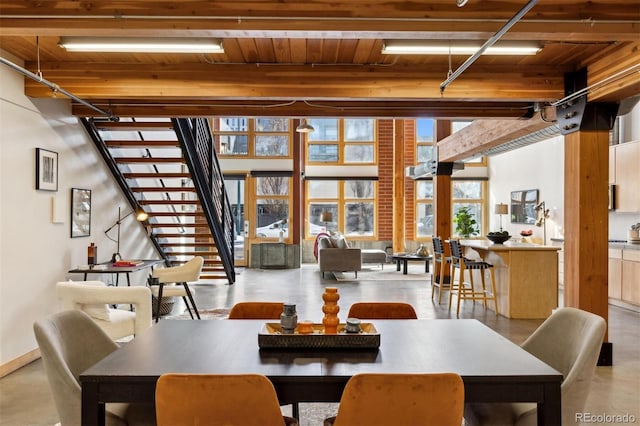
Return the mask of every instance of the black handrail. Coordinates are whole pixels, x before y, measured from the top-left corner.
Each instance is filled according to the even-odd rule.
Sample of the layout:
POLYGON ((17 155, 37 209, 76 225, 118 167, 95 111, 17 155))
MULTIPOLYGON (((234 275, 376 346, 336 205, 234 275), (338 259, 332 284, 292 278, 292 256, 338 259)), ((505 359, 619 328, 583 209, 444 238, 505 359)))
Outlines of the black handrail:
POLYGON ((235 282, 234 255, 233 247, 234 241, 234 223, 221 169, 213 145, 213 140, 207 120, 203 118, 175 118, 171 120, 183 150, 183 155, 192 176, 195 188, 198 195, 203 212, 209 226, 228 280, 231 285, 235 282))

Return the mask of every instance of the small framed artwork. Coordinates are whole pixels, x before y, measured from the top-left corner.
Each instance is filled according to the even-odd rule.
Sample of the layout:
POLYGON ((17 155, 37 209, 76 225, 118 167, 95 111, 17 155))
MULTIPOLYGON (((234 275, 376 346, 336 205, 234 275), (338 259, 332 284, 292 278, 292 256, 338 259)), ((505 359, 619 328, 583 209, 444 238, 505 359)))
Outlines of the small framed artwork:
POLYGON ((59 153, 40 148, 36 148, 36 190, 57 191, 58 189, 58 154, 59 153))
POLYGON ((73 188, 71 190, 71 238, 89 236, 91 228, 91 190, 87 189, 73 188))

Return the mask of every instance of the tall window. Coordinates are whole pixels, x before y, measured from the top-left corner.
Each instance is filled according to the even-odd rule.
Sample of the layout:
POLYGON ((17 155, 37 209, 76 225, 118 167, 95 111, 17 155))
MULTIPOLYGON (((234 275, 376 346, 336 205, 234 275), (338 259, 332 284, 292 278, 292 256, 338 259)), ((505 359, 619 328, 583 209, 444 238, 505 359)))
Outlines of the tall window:
POLYGON ((256 194, 256 237, 263 238, 279 238, 281 234, 285 239, 289 237, 290 211, 290 195, 291 177, 285 176, 264 176, 255 178, 256 194))
POLYGON ((416 163, 425 163, 433 159, 434 133, 434 119, 422 119, 420 118, 416 120, 416 163))
POLYGON ((307 180, 308 220, 307 235, 314 236, 321 232, 339 232, 352 237, 362 237, 366 238, 375 236, 375 204, 377 188, 375 179, 355 179, 353 180, 307 180), (326 222, 322 220, 328 217, 322 213, 330 213, 331 221, 326 222))
POLYGON ((222 118, 213 118, 213 135, 216 148, 221 156, 268 157, 290 157, 290 142, 292 138, 290 119, 278 117, 274 118, 264 117, 254 119, 246 118, 222 118))
POLYGON ((432 237, 434 230, 433 217, 433 181, 429 180, 419 180, 415 182, 416 188, 415 196, 416 198, 416 226, 415 235, 419 238, 432 237))
POLYGON ((367 118, 348 119, 322 118, 309 120, 310 124, 315 128, 314 132, 307 134, 307 162, 312 163, 335 164, 372 164, 376 162, 376 120, 367 118))
POLYGON ((485 235, 486 217, 485 201, 486 183, 481 181, 453 181, 453 216, 463 207, 469 207, 470 212, 476 220, 478 229, 479 235, 485 235))

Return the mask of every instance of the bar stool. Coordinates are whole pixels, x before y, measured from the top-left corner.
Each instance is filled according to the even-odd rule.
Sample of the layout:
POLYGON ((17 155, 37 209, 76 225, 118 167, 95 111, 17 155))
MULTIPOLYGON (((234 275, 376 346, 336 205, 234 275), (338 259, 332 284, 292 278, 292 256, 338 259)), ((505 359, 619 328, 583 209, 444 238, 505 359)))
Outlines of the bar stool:
POLYGON ((449 275, 449 282, 444 282, 445 271, 450 271, 451 257, 445 256, 444 246, 440 237, 433 237, 432 241, 434 252, 434 271, 431 277, 432 289, 432 300, 434 299, 435 293, 435 289, 438 288, 438 304, 441 304, 441 294, 442 290, 451 290, 451 285, 452 281, 449 275))
POLYGON ((450 282, 453 283, 456 269, 460 271, 457 285, 451 284, 449 299, 449 310, 451 307, 453 294, 457 294, 457 304, 456 315, 459 316, 460 300, 481 300, 486 310, 487 305, 487 300, 493 300, 495 308, 496 315, 498 314, 497 295, 493 265, 485 261, 468 259, 463 256, 459 241, 453 239, 449 242, 451 250, 451 264, 452 268, 450 282), (482 290, 476 290, 473 279, 473 270, 479 270, 482 281, 482 290), (492 290, 491 295, 488 295, 485 283, 485 271, 490 271, 492 290), (464 271, 469 270, 469 283, 464 282, 464 271))

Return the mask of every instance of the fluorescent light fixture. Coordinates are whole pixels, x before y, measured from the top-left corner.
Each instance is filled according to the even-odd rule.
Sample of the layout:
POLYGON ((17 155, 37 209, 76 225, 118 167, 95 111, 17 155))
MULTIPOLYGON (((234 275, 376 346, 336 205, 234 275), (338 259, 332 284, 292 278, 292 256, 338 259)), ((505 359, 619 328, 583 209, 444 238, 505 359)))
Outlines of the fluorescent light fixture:
MULTIPOLYGON (((413 41, 391 40, 384 43, 382 54, 402 54, 425 55, 472 55, 478 51, 483 43, 479 41, 413 41)), ((541 45, 536 42, 504 41, 498 41, 483 52, 483 55, 534 55, 541 50, 541 45)))
POLYGON ((128 37, 124 38, 120 37, 61 37, 59 45, 68 51, 75 52, 132 52, 155 53, 223 53, 224 51, 220 39, 200 38, 146 38, 128 37))

